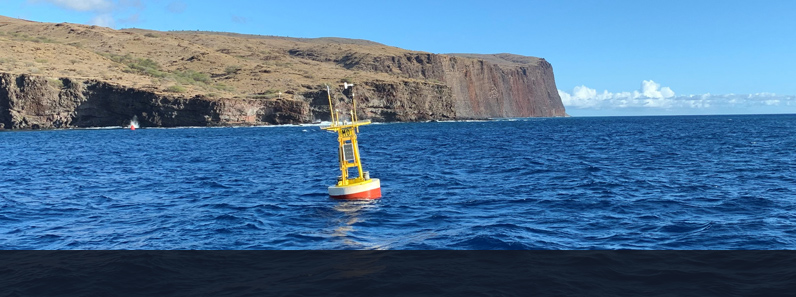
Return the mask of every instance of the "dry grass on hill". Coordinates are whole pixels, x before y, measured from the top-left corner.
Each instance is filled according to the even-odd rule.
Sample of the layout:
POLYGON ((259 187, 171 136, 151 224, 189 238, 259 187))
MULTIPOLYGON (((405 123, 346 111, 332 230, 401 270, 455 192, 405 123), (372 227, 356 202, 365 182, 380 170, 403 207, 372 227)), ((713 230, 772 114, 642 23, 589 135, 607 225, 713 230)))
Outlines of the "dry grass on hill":
MULTIPOLYGON (((365 57, 406 55, 413 52, 364 40, 336 38, 318 38, 314 39, 248 35, 229 33, 186 31, 163 32, 138 29, 113 30, 108 28, 65 23, 39 23, 0 16, 0 72, 27 73, 54 78, 65 77, 95 79, 156 92, 172 92, 187 96, 204 95, 211 97, 273 97, 280 93, 297 94, 309 88, 346 81, 381 80, 387 81, 408 79, 397 74, 349 70, 336 63, 336 59, 349 54, 365 57)), ((536 58, 515 56, 462 55, 468 57, 493 60, 500 63, 531 62, 536 58)))
POLYGON ((20 74, 27 73, 55 78, 68 77, 103 80, 121 85, 151 90, 157 92, 175 92, 190 96, 199 94, 228 97, 276 96, 278 92, 289 93, 327 83, 336 83, 342 80, 377 79, 392 80, 397 77, 382 73, 349 71, 331 62, 320 62, 291 55, 290 50, 306 50, 327 55, 332 59, 344 52, 355 52, 384 55, 409 52, 404 50, 367 41, 336 38, 306 39, 205 32, 162 32, 136 29, 116 30, 102 27, 63 23, 57 24, 32 22, 4 17, 0 17, 0 71, 20 74))

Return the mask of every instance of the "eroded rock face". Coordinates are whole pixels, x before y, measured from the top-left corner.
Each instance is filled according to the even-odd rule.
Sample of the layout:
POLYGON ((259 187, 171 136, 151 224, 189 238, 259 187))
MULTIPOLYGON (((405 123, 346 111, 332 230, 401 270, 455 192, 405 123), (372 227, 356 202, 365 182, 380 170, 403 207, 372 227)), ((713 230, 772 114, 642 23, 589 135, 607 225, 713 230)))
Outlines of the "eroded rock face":
POLYGON ((251 125, 305 123, 311 121, 311 113, 307 102, 291 100, 238 99, 215 99, 202 97, 184 98, 154 93, 93 80, 83 81, 66 78, 56 80, 30 75, 0 74, 0 127, 7 129, 41 129, 83 127, 126 126, 135 115, 141 126, 173 127, 182 126, 251 125))
MULTIPOLYGON (((491 55, 467 55, 407 54, 403 56, 375 56, 352 54, 343 57, 336 62, 347 69, 392 73, 402 75, 408 78, 440 83, 449 88, 448 93, 451 98, 456 118, 515 117, 557 117, 566 115, 564 107, 558 94, 551 65, 543 59, 505 54, 491 55)), ((431 113, 440 114, 436 110, 431 113)), ((429 89, 429 93, 436 92, 429 89)))
MULTIPOLYGON (((346 55, 332 62, 350 70, 385 72, 404 78, 390 81, 373 80, 356 83, 358 118, 378 121, 418 121, 505 117, 551 117, 566 116, 564 107, 557 93, 551 65, 543 59, 509 55, 495 55, 463 56, 414 53, 401 56, 346 55)), ((131 88, 96 80, 83 80, 68 78, 51 79, 30 75, 0 74, 0 127, 7 129, 41 129, 79 127, 126 126, 135 115, 142 126, 173 127, 180 126, 258 125, 307 123, 317 120, 329 120, 329 101, 324 89, 308 86, 305 92, 293 94, 292 99, 254 99, 194 97, 188 98, 173 94, 161 94, 141 89, 131 88)), ((339 110, 348 111, 351 106, 351 90, 333 90, 333 99, 339 110)), ((306 55, 327 61, 329 57, 306 55)))
POLYGON ((64 80, 49 80, 39 77, 23 75, 18 76, 6 74, 0 74, 0 125, 5 129, 29 129, 70 127, 72 122, 72 115, 79 103, 69 97, 76 94, 71 84, 67 79, 67 88, 56 87, 64 84, 64 80))
MULTIPOLYGON (((400 83, 381 81, 368 81, 356 85, 355 94, 351 93, 351 89, 343 91, 333 90, 333 102, 338 109, 344 111, 350 110, 355 99, 358 119, 369 119, 379 122, 392 122, 399 121, 404 122, 438 120, 454 120, 458 118, 454 109, 454 100, 451 95, 450 88, 442 84, 417 81, 404 81, 400 83)), ((311 108, 313 118, 321 120, 329 120, 329 101, 325 90, 321 91, 309 91, 303 94, 311 108)), ((351 117, 343 114, 342 118, 351 117)))

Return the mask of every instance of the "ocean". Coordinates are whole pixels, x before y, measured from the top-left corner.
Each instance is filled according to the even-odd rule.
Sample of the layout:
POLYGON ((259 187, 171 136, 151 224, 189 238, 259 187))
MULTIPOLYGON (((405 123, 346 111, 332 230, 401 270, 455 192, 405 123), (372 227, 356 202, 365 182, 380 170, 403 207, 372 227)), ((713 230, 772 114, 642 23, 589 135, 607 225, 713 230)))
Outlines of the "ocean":
POLYGON ((359 138, 363 164, 372 177, 381 179, 383 199, 365 202, 338 201, 328 198, 327 189, 338 177, 336 135, 312 126, 285 126, 237 128, 99 129, 0 132, 0 249, 92 250, 97 249, 301 250, 310 249, 423 250, 434 249, 475 250, 589 250, 796 249, 796 115, 700 116, 532 118, 466 122, 393 123, 362 126, 359 138))

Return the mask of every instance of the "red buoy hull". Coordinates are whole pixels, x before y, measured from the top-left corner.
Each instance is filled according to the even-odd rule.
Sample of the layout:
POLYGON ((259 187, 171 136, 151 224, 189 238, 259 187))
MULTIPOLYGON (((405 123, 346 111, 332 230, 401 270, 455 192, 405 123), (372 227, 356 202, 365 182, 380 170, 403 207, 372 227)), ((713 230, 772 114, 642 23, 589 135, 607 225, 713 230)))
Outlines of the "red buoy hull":
POLYGON ((372 200, 381 198, 380 180, 376 179, 372 179, 368 183, 346 186, 333 186, 329 187, 329 195, 331 198, 345 200, 372 200))
POLYGON ((349 200, 370 200, 377 199, 381 198, 381 192, 380 188, 376 188, 371 190, 362 192, 345 195, 333 196, 329 196, 334 199, 349 200))

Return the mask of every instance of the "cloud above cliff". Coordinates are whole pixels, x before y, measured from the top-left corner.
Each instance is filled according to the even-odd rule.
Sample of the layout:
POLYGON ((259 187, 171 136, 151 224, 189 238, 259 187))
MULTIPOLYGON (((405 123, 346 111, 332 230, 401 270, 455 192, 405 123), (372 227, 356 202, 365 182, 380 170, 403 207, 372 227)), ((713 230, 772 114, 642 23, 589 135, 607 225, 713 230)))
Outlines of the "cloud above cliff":
POLYGON ((78 11, 89 11, 93 12, 98 11, 107 11, 111 9, 114 5, 112 1, 108 0, 29 0, 29 2, 38 3, 50 3, 63 8, 78 11))
POLYGON ((710 93, 698 95, 677 95, 670 87, 663 87, 651 80, 646 80, 641 83, 640 89, 633 91, 619 92, 615 93, 605 90, 601 92, 585 86, 577 86, 570 92, 558 91, 564 105, 568 110, 632 110, 636 111, 645 110, 655 113, 662 111, 671 111, 676 112, 691 111, 695 113, 724 113, 731 112, 744 113, 744 111, 766 110, 772 110, 776 107, 786 107, 796 112, 796 96, 779 95, 771 93, 741 94, 729 94, 715 95, 710 93))
MULTIPOLYGON (((65 10, 72 11, 82 12, 91 14, 91 18, 87 24, 114 28, 117 23, 126 24, 133 24, 141 22, 141 16, 143 12, 147 7, 146 3, 163 5, 164 3, 159 0, 26 0, 30 3, 35 4, 50 4, 65 10)), ((186 2, 177 0, 168 2, 163 8, 166 11, 172 13, 181 13, 185 11, 187 7, 186 2)))
POLYGON ((136 0, 121 0, 116 2, 109 0, 28 0, 28 2, 36 4, 48 3, 67 10, 82 12, 88 12, 94 14, 88 24, 109 27, 115 27, 115 19, 113 15, 114 10, 118 10, 118 8, 128 6, 131 4, 141 5, 140 1, 136 0))
POLYGON ((112 28, 115 27, 115 20, 111 14, 99 14, 97 15, 91 19, 90 24, 99 26, 112 28))

